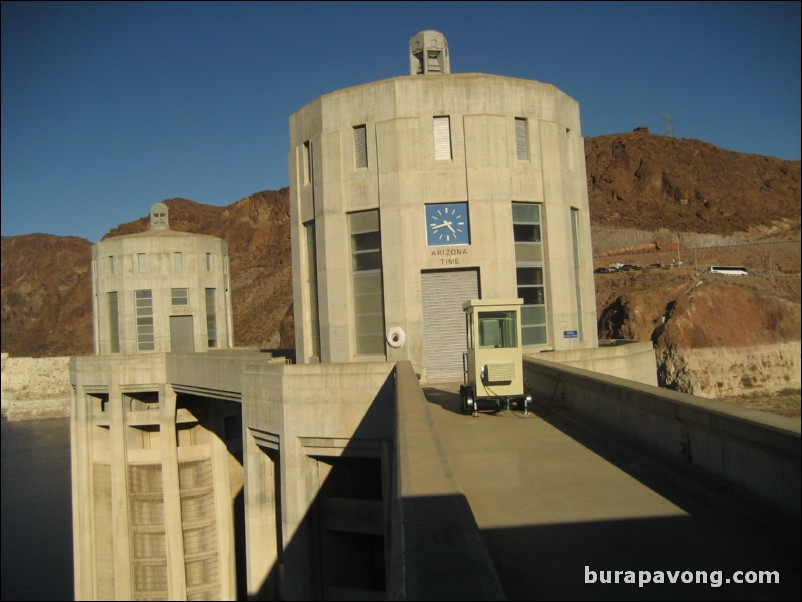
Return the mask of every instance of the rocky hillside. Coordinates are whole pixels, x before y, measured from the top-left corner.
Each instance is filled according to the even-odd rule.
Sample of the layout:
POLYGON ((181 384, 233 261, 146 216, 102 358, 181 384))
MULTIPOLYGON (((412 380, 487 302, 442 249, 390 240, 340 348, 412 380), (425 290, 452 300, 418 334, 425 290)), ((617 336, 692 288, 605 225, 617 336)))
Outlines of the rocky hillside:
POLYGON ((43 234, 3 238, 2 243, 0 278, 1 288, 0 311, 0 342, 3 352, 9 352, 11 356, 24 356, 41 357, 92 353, 91 276, 91 243, 83 238, 54 236, 43 234))
MULTIPOLYGON (((785 372, 789 388, 799 387, 800 273, 800 162, 729 152, 700 141, 652 135, 642 130, 585 140, 595 265, 600 268, 614 262, 662 267, 596 275, 599 337, 653 340, 657 350, 662 385, 712 397, 780 387, 785 372), (717 264, 746 265, 754 275, 747 278, 699 276, 694 268, 717 264), (726 349, 741 349, 740 356, 714 367, 709 359, 692 358, 691 350, 726 349), (797 349, 796 364, 776 346, 788 343, 797 349), (699 370, 699 363, 707 365, 708 373, 699 370), (736 371, 736 379, 722 376, 736 371)), ((293 347, 291 272, 288 189, 260 192, 224 207, 207 206, 184 199, 168 199, 172 229, 215 235, 228 241, 231 258, 235 343, 240 346, 293 347)), ((2 240, 2 350, 14 356, 49 356, 92 353, 90 243, 82 239, 35 234, 2 240)), ((107 237, 146 230, 146 217, 111 229, 107 237)))
POLYGON ((675 232, 725 235, 766 232, 773 229, 775 234, 784 232, 800 234, 800 163, 724 150, 702 141, 653 135, 639 128, 632 133, 611 135, 585 139, 585 148, 591 216, 594 225, 643 230, 662 228, 675 232))

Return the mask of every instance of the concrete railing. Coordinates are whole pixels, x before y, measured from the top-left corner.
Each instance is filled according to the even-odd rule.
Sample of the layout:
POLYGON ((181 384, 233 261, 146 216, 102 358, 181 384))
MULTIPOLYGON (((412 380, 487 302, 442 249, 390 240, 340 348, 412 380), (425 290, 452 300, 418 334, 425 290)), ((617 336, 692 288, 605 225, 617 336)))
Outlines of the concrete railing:
POLYGON ((396 364, 396 434, 392 496, 390 571, 387 598, 393 600, 505 600, 506 596, 466 498, 457 485, 446 455, 432 423, 427 402, 410 362, 403 361, 396 364))
POLYGON ((799 420, 741 407, 721 401, 706 399, 532 358, 524 358, 524 376, 532 387, 535 400, 570 408, 648 446, 682 459, 717 475, 799 516, 800 508, 801 441, 799 420))
POLYGON ((202 353, 169 353, 165 355, 166 361, 167 379, 176 391, 234 401, 241 401, 241 380, 242 366, 247 362, 277 363, 282 364, 286 363, 285 358, 273 358, 270 353, 263 353, 255 349, 242 348, 202 353))

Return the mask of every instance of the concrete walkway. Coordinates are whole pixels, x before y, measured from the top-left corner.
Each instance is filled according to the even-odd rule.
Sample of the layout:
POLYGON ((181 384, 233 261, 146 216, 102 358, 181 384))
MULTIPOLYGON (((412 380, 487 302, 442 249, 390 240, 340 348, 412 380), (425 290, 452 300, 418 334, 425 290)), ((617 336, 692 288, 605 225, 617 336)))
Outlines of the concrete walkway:
MULTIPOLYGON (((622 448, 605 434, 576 420, 569 410, 523 414, 517 411, 481 412, 477 418, 460 414, 456 385, 429 385, 425 390, 432 418, 458 483, 467 498, 510 600, 800 600, 800 561, 798 549, 734 514, 722 513, 689 494, 639 450, 622 448), (736 584, 737 571, 776 571, 780 584, 736 584), (637 585, 648 576, 653 582, 663 576, 664 584, 637 585)), ((743 578, 760 578, 756 572, 743 578)))

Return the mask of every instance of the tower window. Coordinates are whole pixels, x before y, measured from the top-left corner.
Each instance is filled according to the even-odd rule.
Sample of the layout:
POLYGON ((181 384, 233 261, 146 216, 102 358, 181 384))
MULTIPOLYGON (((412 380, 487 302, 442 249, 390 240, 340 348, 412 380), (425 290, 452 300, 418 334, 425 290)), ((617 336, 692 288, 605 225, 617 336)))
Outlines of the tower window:
POLYGON ((435 116, 433 122, 434 143, 435 157, 436 160, 452 160, 450 121, 450 116, 435 116))
POLYGON ((580 282, 581 282, 581 255, 580 251, 581 247, 579 210, 571 207, 572 246, 574 269, 575 290, 576 300, 576 308, 578 319, 578 333, 580 340, 583 336, 582 325, 582 298, 580 282))
POLYGON ((173 306, 186 306, 189 304, 188 299, 188 288, 171 288, 171 302, 173 306))
POLYGON ((118 298, 118 292, 107 292, 108 308, 109 334, 110 353, 119 353, 120 349, 119 342, 119 321, 118 298))
POLYGON ((209 348, 217 348, 217 343, 216 314, 215 301, 216 288, 206 288, 205 291, 206 315, 207 333, 207 342, 209 348))
POLYGON ((154 351, 154 345, 153 303, 151 290, 139 290, 135 291, 136 311, 137 337, 138 351, 154 351))
POLYGON ((320 339, 317 278, 316 253, 315 224, 314 220, 305 224, 307 263, 307 283, 309 299, 310 315, 311 357, 320 357, 320 339))
POLYGON ((529 160, 528 143, 527 119, 523 118, 515 118, 515 138, 517 159, 522 160, 529 160))
POLYGON ((311 177, 312 162, 311 147, 310 141, 305 141, 303 144, 303 154, 302 158, 303 180, 304 185, 310 184, 312 180, 311 177))
POLYGON ((354 144, 355 164, 355 168, 368 168, 367 140, 366 125, 360 125, 353 128, 354 134, 354 144))
POLYGON ((521 310, 522 342, 523 346, 543 345, 548 342, 545 284, 545 267, 543 257, 541 205, 532 203, 512 203, 512 210, 516 265, 517 295, 524 300, 521 310))
POLYGON ((385 350, 384 341, 384 316, 383 307, 381 239, 378 210, 349 214, 349 226, 351 242, 354 317, 356 337, 356 350, 358 354, 366 354, 383 355, 385 350))

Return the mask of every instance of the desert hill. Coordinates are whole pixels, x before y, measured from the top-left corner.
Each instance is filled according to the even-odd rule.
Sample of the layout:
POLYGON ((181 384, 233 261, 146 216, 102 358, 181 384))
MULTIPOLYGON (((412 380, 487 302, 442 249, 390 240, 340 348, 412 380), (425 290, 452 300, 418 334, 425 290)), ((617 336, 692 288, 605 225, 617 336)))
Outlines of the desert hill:
MULTIPOLYGON (((661 385, 711 397, 723 397, 748 391, 799 387, 800 291, 800 162, 725 151, 704 142, 653 135, 642 131, 586 139, 585 143, 595 268, 617 263, 663 266, 596 275, 599 337, 652 340, 657 350, 661 385), (746 265, 753 275, 746 278, 700 275, 695 268, 716 264, 746 265), (712 353, 730 363, 715 365, 703 354, 726 348, 729 354, 712 353)), ((293 347, 292 300, 288 193, 286 189, 259 192, 221 208, 178 198, 166 200, 172 229, 215 235, 229 242, 236 346, 293 347)), ((82 239, 35 234, 2 240, 2 350, 14 356, 48 356, 92 353, 90 243, 82 239)), ((113 228, 106 237, 147 230, 147 217, 113 228)), ((154 200, 150 198, 139 211, 146 211, 154 200)))

